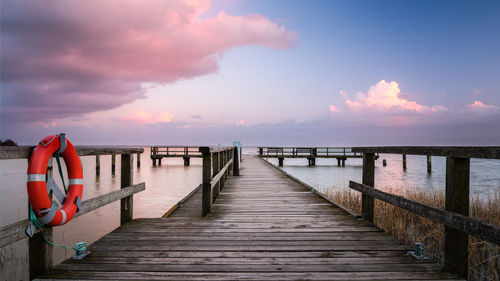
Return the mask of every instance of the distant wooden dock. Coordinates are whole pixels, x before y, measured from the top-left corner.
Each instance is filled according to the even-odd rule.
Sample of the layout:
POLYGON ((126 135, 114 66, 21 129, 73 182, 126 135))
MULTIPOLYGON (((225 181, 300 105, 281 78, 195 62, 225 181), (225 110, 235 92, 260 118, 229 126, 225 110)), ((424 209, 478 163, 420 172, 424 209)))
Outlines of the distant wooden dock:
MULTIPOLYGON (((283 166, 284 158, 306 158, 308 161, 308 166, 316 166, 316 158, 334 158, 337 160, 338 166, 345 166, 346 159, 353 158, 363 158, 363 153, 353 152, 351 147, 258 147, 258 156, 265 158, 278 158, 279 166, 283 166)), ((376 155, 376 159, 378 159, 378 155, 376 155)))
MULTIPOLYGON (((82 260, 68 260, 54 267, 51 272, 41 275, 38 279, 125 280, 342 280, 456 280, 461 279, 456 275, 440 272, 440 266, 430 262, 419 262, 407 255, 409 249, 369 222, 358 219, 309 190, 256 156, 245 156, 239 176, 227 176, 224 185, 217 186, 213 179, 223 179, 219 172, 214 178, 205 178, 204 186, 166 218, 136 219, 123 225, 94 243, 90 246, 91 254, 82 260), (219 193, 207 216, 201 217, 203 193, 210 185, 210 192, 215 187, 219 193)), ((232 163, 226 160, 225 168, 232 163)))

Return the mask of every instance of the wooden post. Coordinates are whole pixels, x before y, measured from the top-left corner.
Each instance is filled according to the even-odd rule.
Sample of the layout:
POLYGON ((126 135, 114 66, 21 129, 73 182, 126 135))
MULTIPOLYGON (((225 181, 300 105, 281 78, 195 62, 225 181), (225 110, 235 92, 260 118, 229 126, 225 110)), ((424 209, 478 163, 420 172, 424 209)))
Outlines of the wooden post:
MULTIPOLYGON (((261 146, 259 149, 259 155, 262 156, 263 154, 263 149, 261 146)), ((237 151, 237 148, 236 149, 237 151)))
POLYGON ((137 168, 140 168, 141 160, 140 162, 141 158, 141 153, 137 153, 137 168))
MULTIPOLYGON (((46 242, 42 233, 39 232, 30 237, 28 242, 29 246, 29 279, 32 280, 37 276, 49 272, 53 266, 53 247, 46 242)), ((47 227, 43 227, 46 239, 53 242, 53 227, 49 226, 47 227)), ((47 169, 47 178, 52 175, 52 166, 50 163, 47 169)), ((52 193, 48 196, 52 201, 52 193)))
MULTIPOLYGON (((121 187, 122 189, 126 187, 131 186, 133 182, 133 158, 131 154, 121 154, 121 187)), ((129 196, 122 199, 121 200, 120 223, 122 225, 132 220, 133 216, 133 197, 129 196)))
MULTIPOLYGON (((362 184, 369 186, 374 187, 375 175, 375 153, 364 153, 363 158, 362 184)), ((374 219, 374 198, 368 195, 362 194, 362 215, 363 219, 372 223, 373 223, 374 219)))
POLYGON ((432 172, 432 157, 431 155, 427 155, 427 172, 430 173, 432 172))
POLYGON ((153 162, 153 166, 154 166, 158 165, 156 164, 156 160, 154 157, 152 160, 153 162))
POLYGON ((115 168, 116 164, 115 166, 116 160, 116 154, 112 154, 112 161, 111 166, 112 174, 116 173, 115 172, 115 168))
POLYGON ((162 162, 162 158, 158 158, 158 166, 159 166, 163 165, 160 163, 162 162))
POLYGON ((190 157, 186 156, 183 157, 184 162, 184 166, 190 166, 190 157))
POLYGON ((212 172, 212 156, 210 152, 210 147, 200 147, 199 150, 202 154, 202 164, 203 162, 202 169, 202 217, 206 216, 207 214, 211 212, 212 198, 211 186, 212 172))
POLYGON ((238 159, 239 155, 237 147, 235 146, 233 149, 233 176, 239 176, 239 163, 238 159))
POLYGON ((345 163, 346 159, 344 157, 342 160, 342 166, 345 167, 345 163))
POLYGON ((407 161, 406 154, 403 154, 402 156, 403 166, 403 170, 406 170, 407 168, 407 161))
POLYGON ((96 176, 99 176, 100 174, 100 156, 98 155, 96 155, 96 176))
POLYGON ((280 168, 281 166, 282 168, 283 164, 284 158, 278 158, 280 168))
POLYGON ((383 165, 384 167, 387 166, 387 162, 386 159, 383 159, 383 165))
MULTIPOLYGON (((446 196, 445 209, 465 216, 469 216, 469 191, 470 169, 470 158, 465 158, 446 157, 446 196)), ((444 270, 448 272, 460 274, 462 277, 467 278, 468 270, 468 234, 445 226, 445 243, 444 270)))

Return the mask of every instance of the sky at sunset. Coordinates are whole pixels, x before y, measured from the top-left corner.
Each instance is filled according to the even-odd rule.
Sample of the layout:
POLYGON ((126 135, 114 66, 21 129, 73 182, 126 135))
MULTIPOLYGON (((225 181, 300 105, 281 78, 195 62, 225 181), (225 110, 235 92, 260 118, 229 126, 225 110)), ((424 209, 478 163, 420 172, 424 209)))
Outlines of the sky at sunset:
POLYGON ((37 1, 1 0, 0 51, 1 75, 0 139, 10 138, 22 144, 35 144, 47 135, 64 131, 75 144, 231 144, 235 139, 253 145, 500 145, 500 1, 411 1, 293 1, 225 0, 217 1, 57 0, 37 1))

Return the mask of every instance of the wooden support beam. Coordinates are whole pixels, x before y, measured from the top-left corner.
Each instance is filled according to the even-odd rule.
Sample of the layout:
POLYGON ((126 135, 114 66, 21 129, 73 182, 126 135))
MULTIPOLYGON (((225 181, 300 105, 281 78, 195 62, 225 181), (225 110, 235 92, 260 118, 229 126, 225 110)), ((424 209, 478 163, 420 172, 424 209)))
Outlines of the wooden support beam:
POLYGON ((115 174, 116 162, 116 154, 112 154, 111 168, 112 174, 115 174))
POLYGON ((99 176, 100 174, 100 156, 98 155, 96 155, 96 176, 99 176))
MULTIPOLYGON (((121 187, 122 189, 132 185, 133 181, 133 159, 132 154, 121 154, 121 176, 120 174, 121 181, 121 187)), ((133 219, 133 196, 129 196, 122 199, 121 200, 120 220, 120 224, 123 225, 133 219)))
POLYGON ((283 166, 284 158, 278 158, 279 166, 282 167, 283 166))
POLYGON ((137 153, 137 168, 140 168, 141 162, 141 153, 137 153))
POLYGON ((212 155, 209 147, 200 147, 199 149, 202 154, 202 164, 203 162, 202 169, 202 217, 206 216, 207 214, 211 212, 212 198, 211 180, 212 178, 212 155))
POLYGON ((427 173, 431 173, 432 171, 432 156, 430 155, 428 155, 426 156, 427 160, 427 173))
POLYGON ((402 162, 403 170, 406 170, 407 168, 407 159, 406 154, 402 154, 402 162))
MULTIPOLYGON (((375 153, 365 153, 363 157, 362 183, 367 186, 374 187, 375 177, 375 153)), ((372 223, 373 223, 374 219, 374 198, 366 194, 362 194, 362 212, 361 212, 363 219, 372 223)))
MULTIPOLYGON (((43 227, 43 233, 39 232, 30 237, 28 242, 29 252, 29 276, 30 280, 34 279, 37 276, 42 274, 47 273, 52 269, 53 265, 53 247, 44 240, 46 239, 53 242, 53 227, 49 226, 47 227, 43 227)), ((47 178, 52 175, 52 165, 48 164, 50 165, 47 169, 47 178)), ((52 194, 48 194, 51 201, 52 199, 52 194)))
MULTIPOLYGON (((445 209, 465 216, 469 215, 469 192, 470 170, 470 158, 465 158, 446 157, 446 194, 445 209)), ((445 227, 445 243, 444 270, 453 273, 457 273, 466 278, 468 273, 468 234, 462 231, 454 229, 450 227, 445 227)))
POLYGON ((190 166, 190 157, 186 156, 183 157, 184 162, 184 166, 190 166))
MULTIPOLYGON (((233 164, 232 162, 233 168, 233 176, 239 176, 239 157, 238 148, 235 146, 233 149, 233 164)), ((261 147, 260 149, 262 149, 261 147)))

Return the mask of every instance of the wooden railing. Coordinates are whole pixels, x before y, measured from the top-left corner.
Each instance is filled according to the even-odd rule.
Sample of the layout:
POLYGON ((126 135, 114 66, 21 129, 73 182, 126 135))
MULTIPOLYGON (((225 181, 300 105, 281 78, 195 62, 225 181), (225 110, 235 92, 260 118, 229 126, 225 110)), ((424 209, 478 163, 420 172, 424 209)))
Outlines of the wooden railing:
MULTIPOLYGON (((138 154, 143 153, 143 148, 102 147, 92 146, 75 146, 79 156, 87 156, 112 155, 121 154, 121 189, 83 201, 79 210, 75 216, 75 218, 96 209, 104 206, 118 200, 121 200, 120 215, 120 224, 122 225, 132 220, 133 216, 133 194, 145 190, 145 183, 133 184, 133 159, 132 154, 138 154)), ((29 276, 30 280, 41 274, 49 271, 53 266, 53 248, 45 242, 42 233, 36 231, 34 235, 29 237, 29 276)), ((0 227, 0 247, 6 246, 22 239, 27 238, 25 231, 31 220, 27 219, 6 226, 0 227)), ((28 158, 34 146, 18 146, 16 147, 0 147, 0 160, 28 158)), ((52 242, 53 236, 53 231, 52 227, 44 227, 45 237, 52 242)), ((52 173, 52 169, 48 169, 47 173, 52 173)))
POLYGON ((182 157, 184 160, 184 165, 189 167, 190 163, 190 158, 201 158, 202 154, 199 151, 199 146, 152 146, 150 149, 150 157, 153 162, 153 166, 156 166, 157 162, 161 167, 162 158, 167 158, 182 157))
POLYGON ((350 147, 258 147, 258 152, 259 156, 266 157, 287 157, 291 158, 312 157, 325 157, 332 158, 341 157, 339 158, 348 157, 362 157, 362 153, 357 153, 352 151, 350 147))
POLYGON ((470 158, 500 159, 500 147, 353 147, 352 150, 364 154, 363 165, 362 184, 350 180, 349 187, 358 191, 362 192, 362 218, 373 223, 374 217, 374 198, 378 199, 439 223, 445 225, 444 260, 444 270, 453 273, 458 273, 466 278, 468 270, 468 235, 474 236, 485 241, 500 245, 500 228, 469 217, 469 192, 470 158), (374 189, 375 163, 375 153, 379 153, 441 156, 446 157, 446 177, 445 210, 423 204, 395 195, 374 189))
POLYGON ((205 216, 212 211, 212 205, 222 189, 227 178, 232 171, 233 175, 238 176, 239 172, 238 149, 235 147, 200 147, 199 151, 202 155, 203 162, 202 181, 202 216, 205 216))

